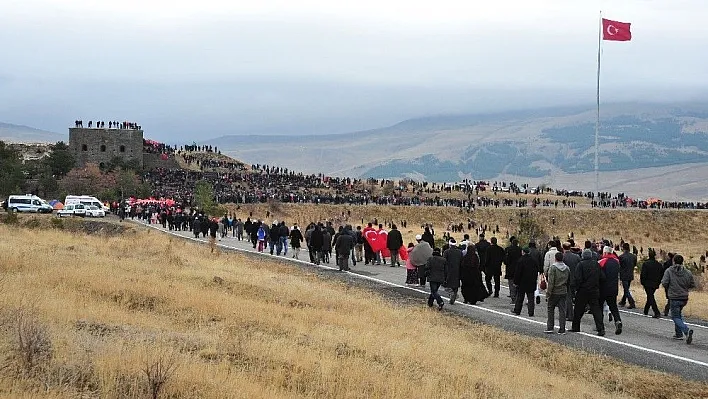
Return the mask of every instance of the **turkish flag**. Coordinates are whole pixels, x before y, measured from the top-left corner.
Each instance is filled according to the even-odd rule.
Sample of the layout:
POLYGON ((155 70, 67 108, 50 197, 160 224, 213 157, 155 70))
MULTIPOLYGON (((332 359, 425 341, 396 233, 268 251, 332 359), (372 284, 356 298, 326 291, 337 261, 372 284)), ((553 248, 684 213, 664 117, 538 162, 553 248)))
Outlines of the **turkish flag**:
POLYGON ((614 41, 630 41, 632 37, 630 27, 632 23, 627 23, 610 20, 602 18, 603 36, 603 40, 614 41))

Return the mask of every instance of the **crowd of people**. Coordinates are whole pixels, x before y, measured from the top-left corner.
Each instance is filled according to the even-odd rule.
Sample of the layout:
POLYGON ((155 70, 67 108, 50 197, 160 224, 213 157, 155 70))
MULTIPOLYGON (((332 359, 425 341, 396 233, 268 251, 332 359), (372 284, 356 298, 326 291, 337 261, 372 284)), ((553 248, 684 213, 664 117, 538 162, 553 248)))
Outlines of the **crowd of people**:
MULTIPOLYGON (((108 121, 108 129, 136 130, 142 130, 141 126, 134 122, 124 121, 125 122, 113 121, 108 121)), ((101 129, 106 128, 106 121, 88 121, 87 127, 89 128, 101 129)), ((75 120, 75 128, 83 128, 83 120, 75 120)))
MULTIPOLYGON (((565 243, 555 238, 540 249, 532 239, 522 247, 515 237, 510 237, 508 246, 502 247, 494 236, 488 242, 485 236, 488 226, 478 226, 481 233, 474 242, 468 234, 442 233, 442 244, 436 237, 434 228, 428 224, 421 226, 423 232, 415 237, 415 242, 405 243, 395 222, 375 220, 355 227, 347 222, 337 225, 331 221, 313 222, 304 227, 276 220, 269 223, 250 214, 245 220, 229 214, 218 217, 211 217, 195 210, 155 203, 131 207, 127 216, 160 225, 165 229, 191 232, 196 237, 209 237, 213 242, 230 236, 239 241, 248 241, 255 251, 300 259, 302 249, 312 264, 335 263, 340 271, 348 271, 359 263, 406 268, 405 284, 411 287, 427 288, 430 293, 426 305, 443 309, 445 302, 438 292, 442 287, 449 293, 449 304, 454 305, 460 293, 463 303, 475 305, 491 298, 499 301, 502 277, 508 283, 511 312, 520 316, 525 304, 528 316, 534 317, 536 307, 544 297, 547 302, 546 333, 566 334, 568 321, 572 332, 578 332, 584 315, 591 313, 597 335, 606 335, 605 315, 618 335, 624 330, 619 307, 632 309, 638 306, 631 289, 638 263, 638 254, 644 252, 623 241, 617 244, 608 239, 584 241, 581 248, 570 233, 565 243), (383 240, 376 245, 371 235, 383 240), (453 234, 461 238, 458 243, 453 234)), ((684 322, 682 311, 695 284, 693 275, 681 255, 650 249, 640 268, 639 281, 646 295, 643 313, 658 319, 663 316, 654 293, 662 287, 666 300, 663 317, 670 316, 675 325, 673 338, 691 344, 694 332, 684 322)))

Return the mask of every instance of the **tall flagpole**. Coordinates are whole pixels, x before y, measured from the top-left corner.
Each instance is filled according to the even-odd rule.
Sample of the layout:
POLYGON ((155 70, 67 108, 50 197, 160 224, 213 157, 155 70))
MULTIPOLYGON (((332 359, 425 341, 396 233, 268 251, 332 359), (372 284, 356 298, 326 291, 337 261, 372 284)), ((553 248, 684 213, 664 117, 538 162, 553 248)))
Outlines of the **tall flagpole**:
POLYGON ((595 132, 595 157, 594 161, 595 181, 595 189, 596 193, 599 193, 599 138, 600 116, 600 78, 601 56, 602 30, 602 14, 600 10, 600 18, 598 32, 598 42, 597 65, 597 78, 596 101, 597 108, 595 132))

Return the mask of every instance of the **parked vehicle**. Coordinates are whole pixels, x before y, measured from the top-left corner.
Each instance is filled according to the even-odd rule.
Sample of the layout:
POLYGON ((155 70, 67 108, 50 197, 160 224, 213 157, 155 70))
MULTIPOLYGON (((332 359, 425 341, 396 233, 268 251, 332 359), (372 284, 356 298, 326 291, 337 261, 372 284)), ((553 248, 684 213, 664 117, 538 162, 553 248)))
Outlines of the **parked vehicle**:
POLYGON ((29 194, 24 195, 10 195, 7 200, 7 212, 20 212, 43 213, 50 213, 53 211, 53 207, 44 200, 37 196, 29 194))
POLYGON ((95 197, 84 195, 78 195, 80 196, 72 195, 67 195, 64 202, 64 205, 77 204, 82 204, 86 206, 95 206, 104 211, 104 214, 108 214, 110 212, 110 208, 105 206, 102 202, 95 197))
POLYGON ((57 211, 57 216, 61 217, 72 216, 79 216, 83 217, 87 215, 86 205, 80 204, 75 204, 65 205, 63 209, 57 211))
POLYGON ((87 217, 101 217, 101 218, 105 217, 105 211, 102 209, 94 205, 93 205, 86 207, 85 213, 87 217))

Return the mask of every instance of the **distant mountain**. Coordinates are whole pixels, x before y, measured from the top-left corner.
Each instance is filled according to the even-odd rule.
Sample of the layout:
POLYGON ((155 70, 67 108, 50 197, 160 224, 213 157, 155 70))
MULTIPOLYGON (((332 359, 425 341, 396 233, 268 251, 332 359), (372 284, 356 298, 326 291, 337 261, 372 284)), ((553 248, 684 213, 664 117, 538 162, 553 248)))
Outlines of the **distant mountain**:
POLYGON ((68 141, 68 135, 63 135, 58 133, 46 131, 22 125, 17 125, 0 122, 0 140, 8 142, 41 143, 54 143, 60 141, 68 141))
MULTIPOLYGON (((575 176, 584 189, 594 189, 594 152, 595 110, 589 107, 583 107, 546 109, 478 115, 435 116, 408 120, 386 128, 348 134, 313 136, 225 136, 206 142, 248 163, 265 163, 313 173, 362 177, 390 178, 409 177, 431 181, 456 181, 464 178, 491 179, 513 176, 524 181, 555 182, 561 175, 565 181, 573 182, 575 176)), ((665 185, 658 170, 679 165, 708 163, 708 103, 687 103, 683 104, 606 104, 602 110, 599 159, 601 173, 617 172, 611 176, 621 176, 623 171, 632 171, 631 176, 654 176, 653 180, 665 185)), ((708 195, 708 187, 697 190, 693 187, 688 195, 708 195)), ((686 184, 702 182, 703 176, 697 176, 686 184)), ((700 168, 682 169, 684 175, 700 168)), ((605 180, 600 187, 609 187, 605 180)))

